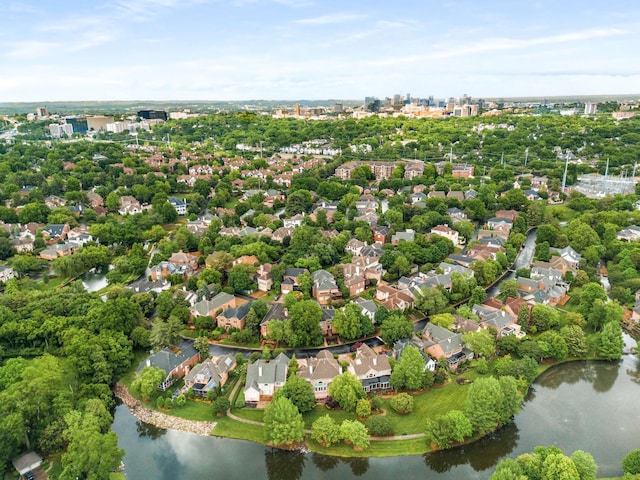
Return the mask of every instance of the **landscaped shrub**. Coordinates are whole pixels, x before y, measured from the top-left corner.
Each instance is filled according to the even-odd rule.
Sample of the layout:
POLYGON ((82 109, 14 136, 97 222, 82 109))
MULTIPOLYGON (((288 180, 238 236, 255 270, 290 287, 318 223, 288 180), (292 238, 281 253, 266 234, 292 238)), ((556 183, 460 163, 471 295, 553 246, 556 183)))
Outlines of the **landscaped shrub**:
POLYGON ((625 473, 634 474, 640 474, 640 449, 638 449, 630 452, 625 456, 622 462, 622 468, 625 473))
POLYGON ((373 411, 381 411, 383 406, 383 402, 381 398, 377 396, 373 396, 371 399, 371 407, 373 411))
POLYGON ((174 404, 173 400, 170 398, 166 398, 164 402, 164 408, 170 410, 173 408, 174 404))
POLYGON ((389 436, 393 435, 393 430, 390 422, 387 417, 376 415, 370 417, 365 423, 365 425, 369 431, 370 435, 375 436, 389 436))
POLYGON ((477 372, 480 374, 484 374, 488 373, 489 369, 489 366, 487 360, 483 358, 477 360, 476 366, 477 368, 477 372))
POLYGON ((193 388, 189 388, 186 395, 188 399, 194 399, 195 395, 193 388))
POLYGON ((218 397, 215 401, 213 405, 213 410, 214 414, 219 415, 224 415, 230 407, 230 403, 228 399, 225 397, 218 397))
POLYGON ((156 407, 159 408, 163 408, 165 403, 163 397, 158 397, 156 401, 156 407))
POLYGON ((243 408, 245 404, 243 399, 240 398, 236 400, 235 404, 235 408, 243 408))
POLYGON ((356 415, 360 418, 365 418, 370 416, 372 408, 370 403, 368 399, 362 398, 357 401, 356 408, 356 415))
POLYGON ((176 407, 181 407, 185 405, 186 403, 186 398, 184 394, 181 394, 176 397, 175 402, 174 402, 176 407))
POLYGON ((410 413, 413 409, 414 405, 414 401, 413 397, 406 393, 401 393, 394 397, 390 401, 390 405, 392 409, 401 414, 405 414, 410 413))

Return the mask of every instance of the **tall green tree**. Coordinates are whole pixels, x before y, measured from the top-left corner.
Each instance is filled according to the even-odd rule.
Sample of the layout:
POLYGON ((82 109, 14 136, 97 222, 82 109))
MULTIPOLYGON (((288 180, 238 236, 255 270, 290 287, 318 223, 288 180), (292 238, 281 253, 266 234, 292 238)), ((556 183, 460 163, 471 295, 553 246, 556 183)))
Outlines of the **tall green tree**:
POLYGON ((365 393, 359 380, 351 373, 347 371, 335 377, 329 386, 329 394, 344 410, 351 411, 355 409, 358 400, 365 397, 365 393))
POLYGON ((425 372, 425 368, 426 362, 424 358, 416 347, 409 345, 403 350, 402 355, 399 361, 395 363, 390 380, 390 383, 396 390, 405 388, 411 390, 418 390, 433 383, 433 375, 431 371, 425 372))
POLYGON ((302 441, 305 429, 301 414, 293 403, 289 399, 284 396, 276 396, 270 404, 266 408, 264 414, 264 427, 265 439, 270 443, 274 445, 290 445, 294 443, 302 441))

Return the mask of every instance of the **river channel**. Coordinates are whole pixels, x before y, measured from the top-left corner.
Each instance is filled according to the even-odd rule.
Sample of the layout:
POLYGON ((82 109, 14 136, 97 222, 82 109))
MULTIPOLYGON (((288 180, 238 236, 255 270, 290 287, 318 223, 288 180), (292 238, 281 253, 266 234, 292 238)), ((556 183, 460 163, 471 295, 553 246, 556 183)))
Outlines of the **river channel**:
POLYGON ((574 362, 554 367, 539 377, 532 387, 520 412, 512 424, 474 444, 444 452, 415 456, 365 459, 342 459, 311 454, 283 452, 245 441, 201 436, 181 432, 161 430, 139 423, 123 405, 116 408, 113 429, 119 435, 119 445, 127 451, 124 459, 126 476, 130 479, 177 480, 199 478, 294 480, 300 479, 353 478, 360 477, 374 479, 402 478, 455 479, 487 479, 499 460, 532 450, 536 445, 556 445, 568 453, 580 448, 591 453, 599 466, 599 477, 621 476, 620 460, 630 449, 640 448, 640 410, 636 407, 640 394, 640 358, 628 355, 618 362, 574 362))

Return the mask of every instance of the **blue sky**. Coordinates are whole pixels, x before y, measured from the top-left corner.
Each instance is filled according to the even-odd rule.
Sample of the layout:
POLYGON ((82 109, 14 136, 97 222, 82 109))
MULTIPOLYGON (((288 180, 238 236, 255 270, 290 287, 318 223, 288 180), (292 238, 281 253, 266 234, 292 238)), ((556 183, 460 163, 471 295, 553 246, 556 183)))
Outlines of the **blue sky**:
POLYGON ((329 98, 360 99, 367 95, 382 97, 410 93, 414 96, 459 96, 465 93, 477 97, 640 93, 640 3, 636 0, 615 1, 585 0, 508 0, 392 0, 132 0, 34 1, 0 0, 0 101, 111 100, 155 99, 162 100, 324 99, 329 98))

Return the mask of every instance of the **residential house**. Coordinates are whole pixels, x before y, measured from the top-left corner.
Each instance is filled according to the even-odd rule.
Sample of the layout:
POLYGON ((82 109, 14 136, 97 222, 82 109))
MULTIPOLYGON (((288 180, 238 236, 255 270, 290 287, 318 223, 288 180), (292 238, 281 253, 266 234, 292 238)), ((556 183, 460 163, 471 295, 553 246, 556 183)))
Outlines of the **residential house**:
POLYGON ((285 321, 288 317, 288 312, 283 303, 272 303, 268 311, 265 315, 260 324, 260 333, 262 338, 267 338, 269 335, 269 323, 272 321, 285 321))
POLYGON ((505 228, 510 231, 513 225, 513 221, 508 218, 504 218, 493 217, 488 220, 487 223, 488 228, 495 230, 496 229, 505 228))
POLYGON ((336 314, 336 310, 332 308, 322 308, 322 314, 321 319, 319 323, 322 335, 329 337, 333 337, 333 333, 332 324, 336 314))
POLYGON ((375 318, 375 314, 378 308, 374 301, 365 299, 361 297, 358 297, 351 300, 351 302, 357 305, 361 309, 361 313, 367 317, 374 323, 375 318))
POLYGON ((321 400, 325 399, 328 395, 328 388, 333 379, 342 373, 342 368, 329 350, 321 350, 316 356, 306 359, 299 359, 297 375, 307 381, 312 385, 316 399, 321 400))
POLYGON ((507 219, 511 221, 512 222, 514 222, 519 213, 518 211, 512 209, 510 210, 500 210, 496 211, 495 218, 500 219, 507 219))
POLYGON ((402 241, 413 242, 415 239, 415 231, 411 229, 407 229, 406 231, 402 232, 397 232, 392 235, 391 241, 392 245, 396 246, 402 241))
POLYGON ((431 234, 440 236, 448 239, 453 242, 454 245, 458 245, 460 240, 458 232, 452 229, 447 225, 439 225, 432 228, 430 232, 431 234))
POLYGON ((204 298, 199 301, 195 302, 190 311, 192 317, 199 316, 206 316, 217 317, 218 313, 228 308, 232 308, 238 306, 238 299, 233 295, 223 292, 221 292, 210 299, 204 298))
POLYGON ((460 363, 473 358, 473 353, 465 348, 462 341, 462 334, 452 332, 428 321, 422 334, 424 350, 433 358, 438 360, 442 358, 446 358, 449 370, 456 370, 460 363))
POLYGON ((236 361, 234 356, 230 355, 223 355, 210 358, 195 366, 185 375, 184 380, 185 387, 192 389, 196 396, 206 397, 208 392, 214 390, 218 387, 222 387, 227 381, 229 372, 236 366, 236 361))
POLYGON ((411 308, 414 304, 414 299, 410 294, 392 287, 385 283, 381 283, 377 287, 375 295, 377 300, 381 302, 387 309, 391 310, 395 309, 404 310, 411 308))
POLYGON ((157 388, 164 392, 177 380, 185 376, 191 367, 197 363, 199 359, 199 353, 194 347, 192 342, 185 341, 180 344, 176 350, 165 348, 158 352, 153 354, 144 362, 139 365, 137 371, 141 370, 146 366, 160 368, 165 371, 166 375, 164 379, 157 388))
POLYGON ((348 357, 349 362, 348 371, 355 375, 362 383, 364 391, 368 393, 373 391, 386 390, 390 388, 391 367, 387 355, 381 353, 377 353, 366 344, 362 344, 356 351, 355 358, 348 357))
POLYGON ((167 261, 176 265, 183 265, 188 266, 192 270, 196 270, 198 267, 198 256, 188 253, 183 252, 183 250, 179 250, 179 252, 173 253, 167 261))
POLYGON ((44 201, 47 206, 51 209, 55 209, 60 207, 64 207, 66 204, 66 200, 62 198, 55 195, 51 195, 47 197, 46 197, 44 201))
POLYGON ((216 319, 218 327, 228 330, 231 328, 244 329, 246 318, 250 310, 252 301, 237 307, 232 307, 224 310, 216 316, 216 319))
POLYGON ((232 266, 242 265, 253 266, 259 264, 259 259, 254 255, 244 255, 237 258, 232 261, 232 266))
POLYGON ((141 212, 142 208, 140 202, 132 196, 125 196, 120 196, 120 207, 118 211, 120 215, 137 214, 141 212))
POLYGON ((70 230, 69 224, 50 224, 44 227, 41 233, 44 240, 48 243, 52 243, 56 242, 60 240, 65 240, 70 230))
POLYGON ((247 370, 244 394, 245 400, 245 404, 249 406, 257 406, 258 402, 262 400, 268 400, 272 398, 275 391, 283 387, 287 377, 290 359, 283 352, 274 359, 270 360, 260 359, 253 363, 247 366, 247 370))
POLYGON ((567 262, 568 266, 576 273, 579 267, 579 264, 582 259, 581 255, 577 252, 570 246, 568 246, 561 249, 559 248, 549 248, 552 255, 556 254, 567 262))
POLYGON ((382 244, 386 243, 386 240, 390 230, 389 227, 385 226, 378 226, 373 228, 374 240, 375 243, 378 243, 382 244))
POLYGON ((153 291, 157 293, 170 289, 171 283, 165 279, 156 281, 147 280, 147 277, 143 275, 137 280, 125 286, 126 289, 131 291, 135 293, 145 293, 153 291))
POLYGON ((30 237, 23 237, 21 238, 16 238, 11 241, 13 246, 17 253, 28 253, 34 251, 34 239, 30 237))
POLYGON ((439 198, 444 200, 446 198, 446 194, 444 191, 440 191, 432 190, 427 194, 427 198, 439 198))
POLYGON ((461 191, 449 191, 446 196, 447 199, 451 199, 451 198, 459 200, 461 203, 464 199, 464 193, 461 191))
POLYGON ((616 238, 619 240, 628 242, 640 240, 640 227, 633 225, 630 226, 618 232, 616 238))
POLYGON ((168 278, 169 276, 178 275, 182 276, 184 282, 196 271, 188 264, 178 264, 167 261, 163 261, 158 264, 150 268, 150 275, 153 281, 157 281, 160 279, 168 278))
POLYGON ((16 277, 16 274, 12 267, 7 265, 0 265, 0 282, 4 283, 16 277))
POLYGON ((284 273, 282 282, 281 283, 281 292, 283 295, 295 290, 299 290, 299 285, 298 280, 299 276, 305 273, 309 273, 307 269, 301 268, 287 268, 284 273))
POLYGON ((420 192, 415 192, 411 194, 411 203, 414 205, 420 202, 422 202, 426 201, 427 197, 426 193, 420 192))
POLYGON ((452 207, 447 209, 447 212, 453 223, 456 223, 462 221, 468 221, 468 217, 463 210, 460 209, 456 207, 452 207))
POLYGON ((59 257, 71 255, 77 251, 78 245, 72 242, 66 242, 62 244, 54 244, 40 252, 39 257, 48 260, 53 260, 59 257))
POLYGON ((288 237, 290 238, 293 232, 293 228, 291 227, 280 227, 275 230, 272 235, 272 239, 281 243, 285 241, 283 240, 288 237))
POLYGON ((270 291, 273 284, 272 273, 272 265, 268 263, 259 266, 256 274, 256 278, 258 285, 258 290, 266 292, 270 291))
POLYGON ((342 296, 340 289, 338 287, 332 274, 325 270, 318 270, 312 273, 313 284, 312 285, 312 295, 320 305, 324 305, 328 303, 332 300, 336 299, 342 296))
POLYGON ((360 255, 363 248, 367 246, 367 242, 362 242, 355 238, 351 238, 347 243, 345 247, 345 253, 353 255, 360 255))
POLYGON ((297 214, 292 217, 288 219, 284 219, 284 227, 293 229, 297 227, 301 226, 304 219, 304 214, 297 214))
POLYGON ((515 335, 519 338, 524 336, 520 326, 516 322, 518 317, 509 314, 505 310, 484 304, 480 305, 477 304, 472 307, 472 313, 478 316, 480 320, 480 326, 483 328, 493 327, 498 333, 498 338, 508 335, 515 335))
POLYGON ((186 215, 187 211, 187 204, 186 200, 180 199, 176 197, 173 196, 168 199, 169 203, 173 206, 177 213, 177 214, 181 216, 186 215))

